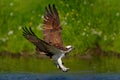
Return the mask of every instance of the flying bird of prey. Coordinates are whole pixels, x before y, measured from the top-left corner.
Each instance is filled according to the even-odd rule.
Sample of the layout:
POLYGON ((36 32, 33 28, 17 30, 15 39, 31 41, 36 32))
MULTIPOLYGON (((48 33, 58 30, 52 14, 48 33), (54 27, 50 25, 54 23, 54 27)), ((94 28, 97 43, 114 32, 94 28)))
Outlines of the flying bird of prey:
POLYGON ((62 34, 61 36, 62 32, 62 26, 61 28, 59 17, 58 12, 54 4, 52 5, 53 6, 49 5, 44 9, 46 9, 44 17, 43 34, 43 40, 37 37, 35 33, 32 30, 30 26, 29 28, 25 27, 23 29, 23 35, 25 38, 36 46, 36 51, 40 53, 41 54, 45 53, 44 54, 50 57, 50 59, 51 57, 53 61, 57 67, 58 68, 63 71, 65 72, 69 70, 69 68, 65 67, 62 62, 62 58, 74 48, 70 45, 69 46, 65 46, 63 45, 62 34), (42 53, 40 52, 44 52, 42 53))

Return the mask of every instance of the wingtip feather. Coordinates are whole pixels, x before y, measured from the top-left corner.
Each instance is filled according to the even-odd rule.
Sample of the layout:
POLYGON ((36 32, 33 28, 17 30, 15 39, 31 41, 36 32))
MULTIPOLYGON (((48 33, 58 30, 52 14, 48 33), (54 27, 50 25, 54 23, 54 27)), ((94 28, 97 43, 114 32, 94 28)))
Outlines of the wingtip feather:
POLYGON ((25 27, 22 27, 23 32, 23 36, 31 35, 36 36, 34 32, 32 30, 30 26, 28 29, 25 25, 25 27))

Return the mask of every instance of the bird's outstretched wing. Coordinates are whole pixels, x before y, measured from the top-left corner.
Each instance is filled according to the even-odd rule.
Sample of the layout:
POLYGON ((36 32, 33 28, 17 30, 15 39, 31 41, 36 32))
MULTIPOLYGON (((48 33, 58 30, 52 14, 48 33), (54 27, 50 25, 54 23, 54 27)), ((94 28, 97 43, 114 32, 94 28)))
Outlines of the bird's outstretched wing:
POLYGON ((59 53, 60 50, 51 45, 50 45, 46 42, 38 38, 34 32, 32 30, 30 26, 29 29, 25 27, 23 29, 23 35, 25 38, 36 46, 36 48, 41 49, 39 50, 45 52, 48 56, 52 57, 54 54, 59 53))
POLYGON ((43 37, 44 41, 48 42, 50 44, 55 46, 60 49, 65 49, 63 44, 62 37, 62 26, 61 28, 59 17, 58 12, 54 4, 51 6, 50 4, 45 8, 46 10, 44 17, 44 21, 43 32, 43 37))

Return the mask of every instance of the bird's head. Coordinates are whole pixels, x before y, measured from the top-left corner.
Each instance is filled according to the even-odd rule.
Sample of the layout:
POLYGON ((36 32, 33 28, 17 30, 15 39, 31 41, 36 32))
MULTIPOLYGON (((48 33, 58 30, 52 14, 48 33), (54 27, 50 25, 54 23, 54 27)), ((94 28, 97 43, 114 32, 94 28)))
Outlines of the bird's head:
POLYGON ((67 52, 66 53, 70 52, 71 50, 75 49, 73 46, 69 45, 67 47, 66 45, 67 52))
POLYGON ((70 49, 74 49, 74 47, 70 45, 69 45, 65 47, 69 50, 70 49))

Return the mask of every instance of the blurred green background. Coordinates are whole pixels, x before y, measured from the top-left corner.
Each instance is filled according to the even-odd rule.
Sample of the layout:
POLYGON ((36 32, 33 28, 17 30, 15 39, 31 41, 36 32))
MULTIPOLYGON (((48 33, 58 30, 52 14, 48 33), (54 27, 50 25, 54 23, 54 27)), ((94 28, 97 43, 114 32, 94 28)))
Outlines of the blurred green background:
POLYGON ((103 51, 109 52, 110 51, 120 53, 120 48, 119 50, 120 44, 120 9, 119 0, 57 0, 59 1, 53 0, 0 0, 0 52, 10 52, 16 54, 14 53, 29 52, 34 53, 35 51, 35 47, 31 44, 22 36, 22 32, 21 28, 25 26, 32 26, 33 31, 41 38, 42 38, 42 34, 43 18, 45 11, 45 7, 49 4, 55 4, 58 10, 61 22, 63 29, 62 35, 63 35, 64 44, 67 45, 71 44, 71 45, 75 46, 76 49, 71 53, 74 54, 85 54, 88 49, 95 48, 99 46, 102 50, 103 51))
POLYGON ((0 55, 5 55, 10 53, 11 57, 5 56, 7 57, 0 56, 0 72, 10 72, 14 71, 21 72, 54 72, 58 71, 58 70, 49 59, 44 58, 40 59, 34 55, 31 57, 26 56, 22 57, 19 56, 21 55, 15 55, 18 54, 23 54, 27 53, 30 54, 34 54, 35 52, 35 47, 22 36, 22 27, 27 26, 27 27, 31 26, 34 32, 42 39, 43 15, 44 16, 45 11, 45 7, 49 4, 55 4, 58 11, 63 29, 62 35, 63 39, 65 45, 73 45, 76 49, 70 53, 71 57, 65 59, 65 65, 67 62, 67 65, 71 68, 71 72, 74 71, 87 71, 108 72, 120 72, 119 62, 120 62, 119 56, 116 57, 112 55, 114 57, 108 57, 104 56, 100 57, 92 57, 88 55, 80 57, 79 54, 86 54, 93 53, 102 54, 100 53, 106 54, 106 53, 110 54, 111 52, 119 54, 120 52, 120 48, 119 50, 120 44, 120 0, 56 0, 4 0, 0 0, 0 55), (75 56, 73 55, 77 55, 77 57, 75 56))

